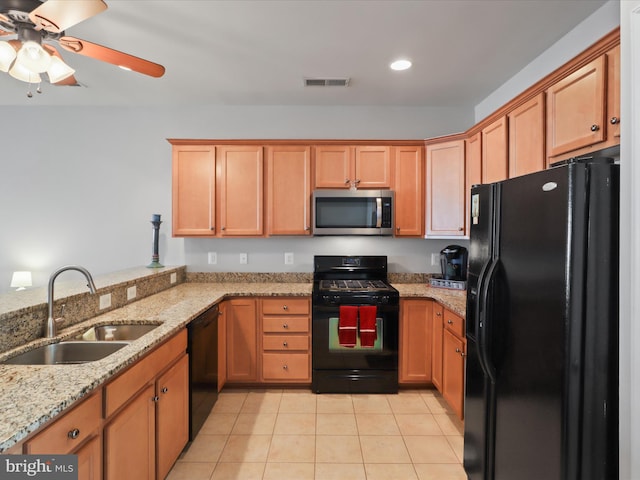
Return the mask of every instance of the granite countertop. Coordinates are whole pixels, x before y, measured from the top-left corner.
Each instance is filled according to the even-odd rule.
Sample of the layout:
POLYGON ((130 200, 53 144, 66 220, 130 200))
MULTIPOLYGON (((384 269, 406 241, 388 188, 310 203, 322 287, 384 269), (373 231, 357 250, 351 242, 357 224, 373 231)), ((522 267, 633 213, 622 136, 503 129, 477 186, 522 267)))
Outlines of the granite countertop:
MULTIPOLYGON (((0 452, 7 450, 97 388, 152 349, 177 332, 209 307, 227 297, 240 296, 310 296, 312 287, 310 283, 184 283, 60 331, 57 339, 66 339, 86 330, 89 326, 113 323, 158 323, 159 327, 102 360, 83 364, 69 365, 0 365, 0 452)), ((464 316, 465 306, 465 292, 434 288, 423 284, 394 284, 402 297, 427 297, 438 301, 455 313, 464 316)), ((38 345, 50 343, 49 339, 41 339, 0 355, 1 360, 38 345)))

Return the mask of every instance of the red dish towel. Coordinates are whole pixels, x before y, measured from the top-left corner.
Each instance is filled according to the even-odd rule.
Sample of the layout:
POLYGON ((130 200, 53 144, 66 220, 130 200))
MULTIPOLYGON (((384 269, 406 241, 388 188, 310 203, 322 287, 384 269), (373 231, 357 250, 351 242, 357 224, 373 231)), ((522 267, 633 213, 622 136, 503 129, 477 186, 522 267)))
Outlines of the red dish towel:
POLYGON ((377 338, 377 323, 376 319, 377 315, 377 306, 359 306, 360 328, 360 342, 362 347, 373 347, 377 338))
POLYGON ((339 313, 338 330, 338 335, 339 343, 341 346, 353 348, 356 344, 357 333, 358 307, 354 306, 341 305, 339 313))

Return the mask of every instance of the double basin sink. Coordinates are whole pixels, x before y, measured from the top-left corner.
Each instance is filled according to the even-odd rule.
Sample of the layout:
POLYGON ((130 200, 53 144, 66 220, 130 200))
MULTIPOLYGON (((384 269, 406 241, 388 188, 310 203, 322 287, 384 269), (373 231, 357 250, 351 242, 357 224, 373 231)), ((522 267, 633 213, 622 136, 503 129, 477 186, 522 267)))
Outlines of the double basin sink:
POLYGON ((92 327, 82 333, 61 342, 37 347, 3 361, 1 364, 24 365, 44 365, 85 363, 99 360, 115 352, 159 326, 146 324, 112 324, 92 327))

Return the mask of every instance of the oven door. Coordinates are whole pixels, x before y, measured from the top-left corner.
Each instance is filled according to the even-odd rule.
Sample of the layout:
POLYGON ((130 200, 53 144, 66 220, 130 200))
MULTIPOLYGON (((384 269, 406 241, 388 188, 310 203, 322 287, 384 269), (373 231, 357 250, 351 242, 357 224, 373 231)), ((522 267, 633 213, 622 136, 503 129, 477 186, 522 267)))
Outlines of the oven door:
MULTIPOLYGON (((367 346, 362 345, 362 336, 359 329, 354 347, 341 345, 338 333, 339 305, 314 305, 312 320, 312 364, 313 368, 312 389, 318 393, 348 393, 352 392, 369 393, 390 393, 397 392, 398 384, 398 305, 376 305, 376 328, 377 338, 367 346)), ((358 301, 357 304, 344 304, 358 307, 367 303, 358 301)))

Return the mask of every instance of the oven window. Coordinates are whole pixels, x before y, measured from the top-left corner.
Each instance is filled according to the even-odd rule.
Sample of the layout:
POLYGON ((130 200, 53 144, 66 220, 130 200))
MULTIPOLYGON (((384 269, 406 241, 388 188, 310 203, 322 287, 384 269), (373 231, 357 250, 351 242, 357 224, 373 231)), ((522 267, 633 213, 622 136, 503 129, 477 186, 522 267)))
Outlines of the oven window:
POLYGON ((347 346, 341 345, 338 325, 339 321, 339 317, 330 317, 328 326, 329 330, 329 351, 352 352, 362 353, 364 351, 383 351, 383 319, 379 317, 376 320, 376 339, 372 342, 372 346, 362 346, 363 340, 359 331, 356 331, 355 340, 355 346, 347 346))

